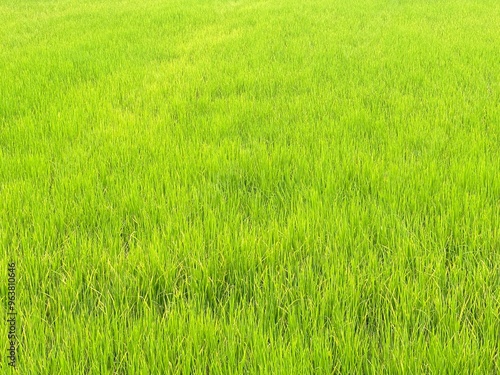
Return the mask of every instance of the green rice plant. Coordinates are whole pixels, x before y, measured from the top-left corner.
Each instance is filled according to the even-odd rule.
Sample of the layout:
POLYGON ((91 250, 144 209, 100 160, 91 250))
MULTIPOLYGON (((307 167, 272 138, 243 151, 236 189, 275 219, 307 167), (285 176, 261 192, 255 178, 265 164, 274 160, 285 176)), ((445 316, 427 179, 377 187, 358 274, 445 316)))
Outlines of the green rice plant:
POLYGON ((0 293, 6 323, 0 326, 0 350, 9 352, 7 264, 16 262, 17 368, 11 368, 4 356, 0 362, 2 373, 43 374, 288 374, 499 373, 500 332, 500 251, 500 3, 492 0, 424 0, 288 1, 165 0, 159 1, 3 0, 0 4, 0 261, 3 274, 0 293))

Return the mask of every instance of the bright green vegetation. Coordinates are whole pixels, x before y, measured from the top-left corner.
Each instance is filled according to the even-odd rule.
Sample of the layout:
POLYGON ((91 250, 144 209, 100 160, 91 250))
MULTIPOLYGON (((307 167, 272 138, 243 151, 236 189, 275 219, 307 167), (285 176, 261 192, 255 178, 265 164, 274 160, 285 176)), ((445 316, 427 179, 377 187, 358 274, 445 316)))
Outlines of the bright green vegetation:
MULTIPOLYGON (((1 305, 5 312, 7 289, 7 262, 16 261, 18 277, 19 374, 217 374, 496 373, 500 371, 500 5, 497 0, 374 0, 164 1, 2 0, 0 6, 0 229, 1 305)), ((7 374, 7 324, 0 326, 1 372, 7 374)))

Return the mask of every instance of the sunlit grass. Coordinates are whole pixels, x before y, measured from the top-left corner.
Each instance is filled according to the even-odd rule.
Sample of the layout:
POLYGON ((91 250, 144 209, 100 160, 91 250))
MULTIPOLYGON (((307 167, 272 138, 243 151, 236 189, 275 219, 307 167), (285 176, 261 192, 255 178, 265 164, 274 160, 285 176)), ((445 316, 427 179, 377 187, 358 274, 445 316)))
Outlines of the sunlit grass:
MULTIPOLYGON (((257 1, 48 1, 4 0, 0 5, 0 221, 1 267, 6 272, 9 259, 18 263, 18 302, 19 373, 31 374, 294 373, 495 373, 499 371, 500 287, 500 3, 493 1, 442 0, 438 1, 257 1)), ((7 352, 7 323, 0 327, 2 353, 7 352)), ((7 281, 0 285, 2 304, 6 306, 7 281)))

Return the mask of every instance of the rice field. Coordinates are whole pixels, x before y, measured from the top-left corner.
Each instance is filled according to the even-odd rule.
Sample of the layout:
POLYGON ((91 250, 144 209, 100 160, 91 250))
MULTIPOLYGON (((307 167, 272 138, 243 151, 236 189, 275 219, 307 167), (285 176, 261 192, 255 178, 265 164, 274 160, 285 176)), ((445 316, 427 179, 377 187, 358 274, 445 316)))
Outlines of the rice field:
POLYGON ((1 373, 29 374, 499 374, 500 365, 500 3, 496 0, 235 0, 0 0, 0 297, 4 324, 0 324, 1 373), (8 366, 8 264, 16 262, 17 367, 8 366))

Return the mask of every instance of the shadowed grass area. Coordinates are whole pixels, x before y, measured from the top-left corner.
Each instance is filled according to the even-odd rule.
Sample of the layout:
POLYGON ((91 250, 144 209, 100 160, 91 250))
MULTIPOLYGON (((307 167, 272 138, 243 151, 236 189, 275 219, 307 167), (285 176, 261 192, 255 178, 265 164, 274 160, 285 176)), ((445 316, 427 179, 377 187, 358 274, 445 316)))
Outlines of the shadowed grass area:
MULTIPOLYGON (((334 0, 202 1, 47 1, 5 0, 0 5, 0 266, 5 270, 11 260, 17 264, 18 372, 25 374, 164 374, 251 373, 274 374, 495 373, 499 371, 500 157, 500 2, 484 0, 396 1, 360 0, 352 4, 334 0)), ((2 353, 8 352, 7 324, 0 325, 2 353)), ((2 278, 0 298, 7 305, 7 280, 2 278)))

